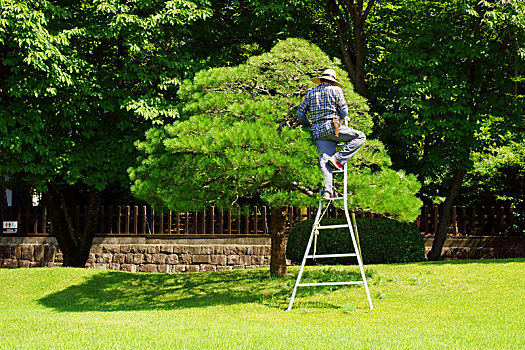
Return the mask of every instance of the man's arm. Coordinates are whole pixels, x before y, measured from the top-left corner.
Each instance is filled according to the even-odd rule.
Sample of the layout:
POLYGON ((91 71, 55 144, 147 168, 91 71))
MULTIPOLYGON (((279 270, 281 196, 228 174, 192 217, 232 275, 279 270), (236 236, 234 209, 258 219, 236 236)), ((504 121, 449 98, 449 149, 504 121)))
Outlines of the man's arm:
POLYGON ((338 113, 341 119, 344 119, 348 114, 348 106, 344 97, 344 96, 343 92, 341 88, 337 88, 337 92, 336 97, 337 95, 337 100, 336 104, 337 104, 338 113))
POLYGON ((310 126, 310 123, 307 117, 308 103, 308 95, 307 95, 299 107, 297 111, 297 115, 298 117, 299 123, 305 126, 310 126))
POLYGON ((298 109, 297 114, 300 125, 301 124, 305 126, 310 126, 310 123, 305 113, 298 109))

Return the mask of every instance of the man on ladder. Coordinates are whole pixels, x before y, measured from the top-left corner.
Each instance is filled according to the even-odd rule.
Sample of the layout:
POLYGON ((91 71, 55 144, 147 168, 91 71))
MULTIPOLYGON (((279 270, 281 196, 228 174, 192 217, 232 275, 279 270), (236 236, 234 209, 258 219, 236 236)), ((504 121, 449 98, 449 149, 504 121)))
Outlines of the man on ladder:
POLYGON ((336 72, 332 69, 326 69, 321 77, 316 77, 311 80, 319 85, 310 90, 299 107, 297 113, 300 123, 307 126, 311 126, 306 115, 310 111, 312 134, 317 147, 320 152, 319 161, 319 165, 324 177, 323 199, 328 199, 333 198, 332 170, 343 170, 344 165, 357 151, 366 140, 365 133, 340 124, 340 118, 345 118, 348 113, 348 107, 344 97, 342 89, 343 85, 336 80, 336 72), (335 153, 336 147, 339 142, 345 143, 343 149, 335 153))
POLYGON ((370 308, 373 309, 372 301, 369 292, 362 260, 360 252, 348 210, 347 162, 357 151, 366 139, 364 133, 340 124, 340 117, 346 117, 348 108, 341 89, 342 85, 337 81, 335 71, 331 69, 324 70, 323 77, 311 79, 319 85, 308 92, 297 113, 301 124, 310 125, 305 114, 309 111, 311 116, 313 137, 321 154, 319 158, 319 166, 324 176, 324 185, 317 212, 301 265, 287 311, 291 310, 298 287, 307 287, 325 285, 351 285, 360 284, 364 286, 370 308), (361 272, 361 281, 332 282, 300 283, 307 259, 326 258, 336 258, 338 257, 356 257, 361 272), (331 254, 316 254, 317 238, 321 229, 348 228, 350 236, 355 253, 331 254), (321 226, 321 221, 333 201, 344 200, 344 208, 347 224, 321 226), (344 184, 343 197, 334 197, 334 190, 332 180, 332 172, 344 173, 344 184), (343 149, 335 153, 336 148, 341 141, 344 145, 343 149), (329 201, 323 211, 323 200, 329 201), (313 245, 313 254, 310 253, 313 245))

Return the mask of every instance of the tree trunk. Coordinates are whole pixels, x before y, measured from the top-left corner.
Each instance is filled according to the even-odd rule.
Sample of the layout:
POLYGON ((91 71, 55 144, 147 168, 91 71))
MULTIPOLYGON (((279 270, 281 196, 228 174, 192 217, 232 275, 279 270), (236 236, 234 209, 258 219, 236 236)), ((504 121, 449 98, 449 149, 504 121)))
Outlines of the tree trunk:
POLYGON ((365 52, 365 42, 363 26, 364 26, 364 18, 362 22, 354 23, 355 50, 356 54, 356 66, 355 64, 356 79, 354 82, 354 90, 362 96, 366 96, 365 68, 366 55, 365 52))
POLYGON ((369 0, 365 9, 363 1, 347 0, 340 0, 336 1, 328 1, 325 5, 328 12, 337 22, 338 26, 337 30, 342 58, 344 64, 348 71, 356 92, 365 97, 367 92, 366 81, 366 54, 365 50, 366 46, 365 26, 367 18, 372 7, 374 6, 375 0, 369 0), (345 39, 345 35, 351 24, 352 28, 353 36, 353 48, 349 47, 349 40, 345 39), (339 16, 334 15, 339 12, 339 16))
POLYGON ((464 169, 456 169, 454 175, 451 186, 448 191, 447 196, 442 209, 439 222, 431 249, 426 258, 431 261, 435 261, 440 259, 443 246, 446 239, 452 208, 462 182, 465 171, 464 169))
MULTIPOLYGON (((366 95, 365 66, 366 59, 365 48, 365 42, 363 28, 363 23, 359 22, 357 23, 353 23, 354 27, 353 31, 354 33, 354 51, 350 49, 348 41, 343 38, 344 34, 342 29, 338 30, 339 41, 342 58, 342 60, 348 72, 354 86, 354 91, 365 97, 366 95)), ((340 24, 340 27, 344 29, 344 24, 340 24)))
POLYGON ((282 207, 280 208, 272 208, 271 213, 271 232, 270 230, 271 241, 270 273, 274 276, 283 277, 286 273, 286 221, 288 213, 288 207, 282 207))
POLYGON ((77 219, 73 215, 76 202, 67 199, 67 194, 76 191, 71 187, 64 190, 52 183, 48 185, 48 190, 44 195, 44 201, 48 209, 48 212, 53 224, 53 234, 56 238, 63 255, 63 266, 78 267, 84 267, 88 259, 93 239, 95 235, 98 212, 100 201, 100 192, 93 188, 89 188, 89 193, 87 214, 82 227, 74 224, 77 219))

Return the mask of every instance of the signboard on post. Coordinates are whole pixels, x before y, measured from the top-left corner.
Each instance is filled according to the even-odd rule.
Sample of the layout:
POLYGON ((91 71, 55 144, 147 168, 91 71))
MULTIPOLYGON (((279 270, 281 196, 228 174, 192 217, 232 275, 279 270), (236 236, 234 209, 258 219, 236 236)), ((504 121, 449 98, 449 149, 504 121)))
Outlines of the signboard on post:
POLYGON ((17 233, 18 223, 17 221, 3 221, 3 233, 17 233))

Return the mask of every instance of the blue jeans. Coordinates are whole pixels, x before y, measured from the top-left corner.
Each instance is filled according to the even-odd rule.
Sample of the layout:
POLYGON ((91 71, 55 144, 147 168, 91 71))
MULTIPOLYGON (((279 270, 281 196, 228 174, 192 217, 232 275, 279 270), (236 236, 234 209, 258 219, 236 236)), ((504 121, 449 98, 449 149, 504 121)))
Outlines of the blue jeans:
POLYGON ((351 128, 347 126, 341 125, 339 131, 339 135, 331 134, 315 140, 316 145, 321 154, 319 157, 319 167, 323 173, 325 186, 323 190, 333 194, 332 177, 332 168, 328 163, 328 158, 334 155, 335 158, 343 165, 354 155, 366 140, 366 135, 362 132, 351 128), (345 144, 343 148, 335 154, 337 143, 344 142, 345 144))

